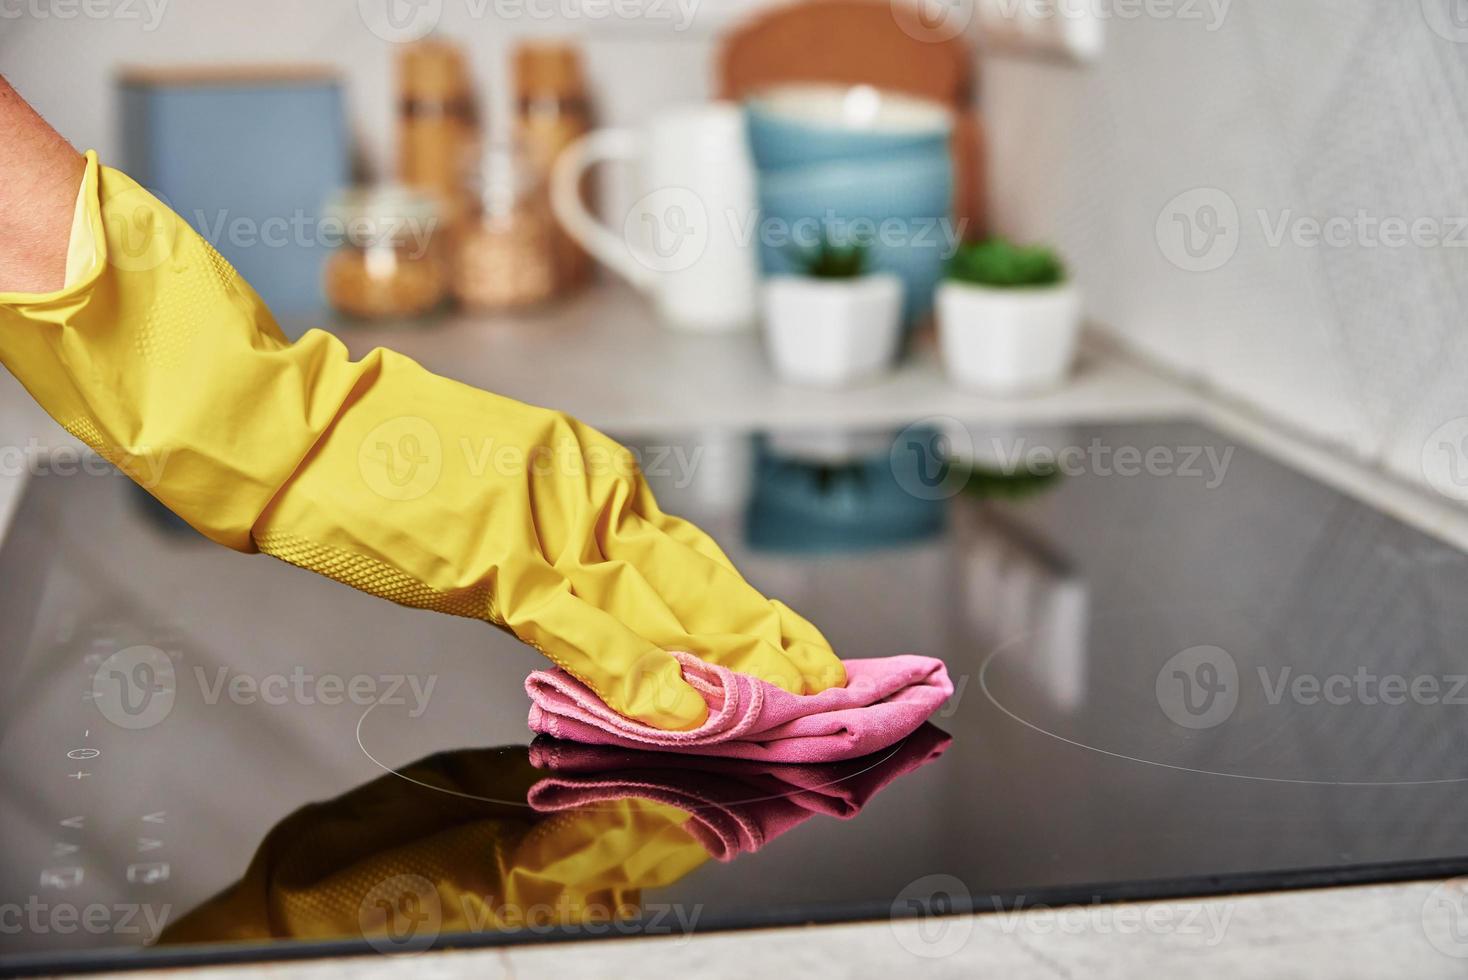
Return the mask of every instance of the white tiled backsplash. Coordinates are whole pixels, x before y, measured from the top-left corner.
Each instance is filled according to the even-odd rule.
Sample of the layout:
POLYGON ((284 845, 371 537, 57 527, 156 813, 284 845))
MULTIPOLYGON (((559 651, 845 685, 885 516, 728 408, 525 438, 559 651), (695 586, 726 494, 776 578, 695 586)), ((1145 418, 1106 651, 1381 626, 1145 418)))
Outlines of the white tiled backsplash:
MULTIPOLYGON (((1058 241, 1085 290, 1089 315, 1100 328, 1154 359, 1309 434, 1338 443, 1414 480, 1443 444, 1441 426, 1468 413, 1468 246, 1468 182, 1468 2, 1450 0, 982 0, 986 10, 1089 11, 1105 22, 1105 51, 1088 65, 990 52, 980 56, 981 95, 991 139, 991 201, 996 227, 1012 235, 1058 241), (1381 245, 1390 226, 1429 244, 1381 245)), ((0 21, 0 65, 15 84, 74 141, 116 158, 111 75, 117 64, 329 61, 342 67, 355 123, 371 159, 386 163, 392 134, 392 46, 364 29, 358 2, 129 0, 137 18, 16 18, 0 21)), ((504 120, 506 42, 528 34, 571 33, 582 39, 602 121, 636 122, 661 105, 705 97, 711 89, 716 35, 757 0, 645 0, 641 17, 595 16, 601 0, 423 0, 441 5, 440 29, 470 45, 495 118, 504 120)))
POLYGON ((1297 430, 1339 443, 1411 480, 1461 462, 1463 432, 1439 427, 1468 415, 1468 7, 1456 31, 1448 9, 1454 0, 1235 0, 1218 24, 1161 15, 1110 19, 1105 56, 1084 69, 1021 60, 988 60, 981 71, 993 141, 993 205, 1000 230, 1059 241, 1086 290, 1088 313, 1102 328, 1148 356, 1272 415, 1297 430))

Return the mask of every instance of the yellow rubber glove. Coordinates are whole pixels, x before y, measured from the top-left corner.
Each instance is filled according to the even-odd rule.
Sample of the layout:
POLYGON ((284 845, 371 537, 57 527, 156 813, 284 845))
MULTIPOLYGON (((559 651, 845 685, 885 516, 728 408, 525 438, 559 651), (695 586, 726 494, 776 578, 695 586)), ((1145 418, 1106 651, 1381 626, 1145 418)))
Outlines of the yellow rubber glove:
POLYGON ((276 938, 317 939, 397 936, 401 941, 426 940, 440 934, 529 927, 597 925, 637 916, 643 890, 670 885, 710 859, 707 851, 683 827, 690 815, 670 805, 632 798, 546 815, 516 803, 542 774, 529 765, 524 747, 443 753, 407 767, 404 776, 447 791, 439 794, 392 773, 329 802, 309 805, 287 816, 266 835, 241 880, 164 929, 159 941, 167 945, 276 938))
POLYGON ((707 709, 666 651, 678 648, 801 693, 844 684, 844 668, 810 623, 748 585, 713 541, 694 526, 660 511, 626 448, 563 414, 513 401, 431 374, 406 357, 380 348, 355 363, 332 334, 314 330, 291 345, 250 286, 174 213, 119 171, 101 167, 89 152, 64 290, 48 295, 0 294, 0 358, 51 416, 205 535, 240 552, 258 550, 397 603, 486 620, 509 630, 582 680, 618 711, 660 728, 687 729, 703 721, 707 709))

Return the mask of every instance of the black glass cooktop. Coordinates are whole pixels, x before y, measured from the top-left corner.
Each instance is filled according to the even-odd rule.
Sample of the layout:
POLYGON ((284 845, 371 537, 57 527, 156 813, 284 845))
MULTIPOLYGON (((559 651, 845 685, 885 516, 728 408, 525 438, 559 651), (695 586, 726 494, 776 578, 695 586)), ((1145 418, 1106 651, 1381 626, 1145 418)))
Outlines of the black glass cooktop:
POLYGON ((486 625, 391 606, 263 557, 233 555, 170 523, 121 477, 88 471, 35 475, 0 551, 0 916, 0 966, 10 971, 110 967, 717 929, 1445 875, 1468 869, 1468 683, 1461 639, 1468 631, 1468 557, 1208 430, 1186 423, 996 429, 947 421, 884 432, 708 433, 633 441, 665 506, 707 526, 755 584, 807 614, 846 657, 916 652, 946 659, 958 693, 924 730, 876 756, 828 767, 761 767, 529 742, 522 681, 537 655, 486 625))

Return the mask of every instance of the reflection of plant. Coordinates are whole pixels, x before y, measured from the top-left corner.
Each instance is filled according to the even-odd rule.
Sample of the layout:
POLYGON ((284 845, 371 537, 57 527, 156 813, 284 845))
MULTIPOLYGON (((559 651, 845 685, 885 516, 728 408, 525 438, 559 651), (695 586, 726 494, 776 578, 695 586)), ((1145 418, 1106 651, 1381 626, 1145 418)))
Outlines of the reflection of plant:
POLYGON ((1030 288, 1056 285, 1065 279, 1065 267, 1053 250, 1041 245, 1020 246, 1001 238, 992 238, 984 241, 968 243, 960 247, 949 262, 947 277, 962 282, 994 288, 1030 288))
POLYGON ((806 277, 824 279, 845 279, 858 278, 866 274, 869 255, 867 247, 859 242, 841 246, 828 238, 824 238, 815 248, 799 250, 795 253, 793 260, 800 274, 806 277))
POLYGON ((988 499, 1019 500, 1045 491, 1057 483, 1061 476, 1060 470, 1053 466, 1033 466, 1012 470, 1001 470, 975 466, 971 471, 962 491, 971 496, 988 499))
POLYGON ((814 483, 818 491, 824 494, 829 494, 843 484, 850 484, 858 489, 864 489, 867 484, 865 468, 859 464, 839 466, 827 464, 816 464, 813 470, 814 483))

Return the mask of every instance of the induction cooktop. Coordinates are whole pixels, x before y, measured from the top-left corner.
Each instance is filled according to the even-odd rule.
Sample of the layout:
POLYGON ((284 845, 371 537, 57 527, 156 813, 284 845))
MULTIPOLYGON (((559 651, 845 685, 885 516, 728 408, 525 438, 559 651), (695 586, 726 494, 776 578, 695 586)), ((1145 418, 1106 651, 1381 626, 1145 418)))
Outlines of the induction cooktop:
POLYGON ((172 522, 122 477, 93 468, 33 475, 0 552, 0 711, 0 967, 10 973, 150 966, 854 920, 1441 876, 1468 870, 1468 685, 1460 638, 1468 633, 1468 556, 1193 422, 996 428, 933 420, 901 430, 691 434, 674 439, 629 437, 665 507, 705 525, 755 585, 805 613, 846 657, 913 652, 945 659, 957 692, 926 728, 892 749, 833 767, 750 766, 529 740, 522 678, 541 664, 534 652, 484 624, 393 606, 272 560, 228 553, 172 522))

